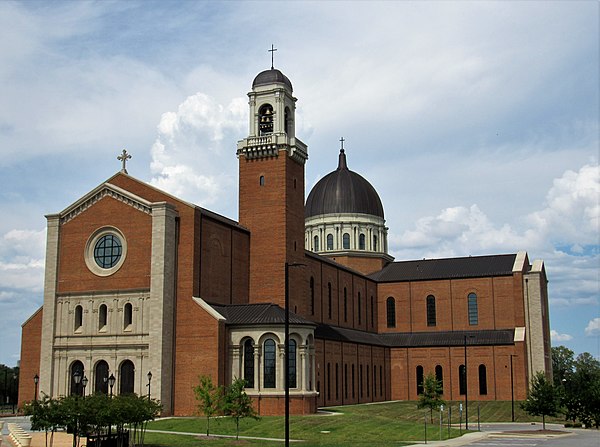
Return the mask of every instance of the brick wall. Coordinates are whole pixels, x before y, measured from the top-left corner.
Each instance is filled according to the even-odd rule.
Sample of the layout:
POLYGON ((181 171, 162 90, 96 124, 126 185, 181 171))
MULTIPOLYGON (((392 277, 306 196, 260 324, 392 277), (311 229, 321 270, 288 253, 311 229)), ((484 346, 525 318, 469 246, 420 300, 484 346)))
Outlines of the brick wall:
POLYGON ((40 377, 40 365, 41 343, 43 309, 40 308, 22 325, 22 339, 20 359, 18 402, 19 409, 26 402, 34 401, 35 387, 33 379, 36 374, 40 377))

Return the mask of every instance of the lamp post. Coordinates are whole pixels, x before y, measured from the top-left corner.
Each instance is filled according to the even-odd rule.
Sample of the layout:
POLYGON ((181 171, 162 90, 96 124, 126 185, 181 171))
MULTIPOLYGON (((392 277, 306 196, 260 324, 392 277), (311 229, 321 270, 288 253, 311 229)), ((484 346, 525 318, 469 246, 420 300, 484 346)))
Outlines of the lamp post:
POLYGON ((84 375, 83 379, 82 377, 83 394, 83 398, 85 399, 86 391, 86 387, 88 383, 88 378, 84 375))
MULTIPOLYGON (((18 375, 15 373, 13 373, 13 380, 14 394, 15 398, 12 403, 12 412, 15 413, 15 405, 18 400, 18 382, 17 384, 18 375)), ((11 387, 11 391, 12 393, 12 389, 11 387)))
POLYGON ((511 388, 511 421, 515 423, 514 404, 514 391, 513 370, 513 359, 516 355, 511 354, 510 357, 510 368, 511 388))
POLYGON ((35 374, 34 378, 33 378, 35 390, 34 393, 34 402, 38 401, 37 400, 38 392, 38 388, 39 378, 38 374, 35 374))
POLYGON ((464 374, 465 396, 465 430, 468 430, 468 385, 467 362, 467 338, 471 339, 475 336, 465 334, 464 337, 464 374))
MULTIPOLYGON (((75 392, 76 400, 79 395, 79 386, 81 382, 82 378, 82 373, 78 370, 76 370, 73 374, 73 379, 75 383, 75 392)), ((78 427, 78 416, 77 416, 75 421, 75 425, 73 435, 73 447, 77 447, 78 427)))
POLYGON ((285 447, 289 447, 290 437, 290 428, 289 421, 290 411, 289 390, 290 386, 289 381, 289 267, 297 267, 306 266, 306 264, 298 263, 291 263, 285 262, 285 314, 284 337, 285 342, 284 351, 284 376, 285 404, 285 447))
POLYGON ((110 396, 112 399, 113 395, 113 388, 115 384, 116 380, 116 379, 112 373, 111 374, 108 379, 108 383, 110 388, 110 396))
MULTIPOLYGON (((110 395, 111 403, 112 405, 113 389, 116 379, 112 373, 110 373, 112 374, 107 378, 110 389, 110 395)), ((108 433, 108 439, 109 445, 113 445, 111 443, 111 436, 112 422, 113 421, 109 422, 108 433)))
POLYGON ((148 389, 148 401, 150 401, 151 397, 151 384, 152 374, 150 370, 147 375, 148 383, 147 385, 148 389))

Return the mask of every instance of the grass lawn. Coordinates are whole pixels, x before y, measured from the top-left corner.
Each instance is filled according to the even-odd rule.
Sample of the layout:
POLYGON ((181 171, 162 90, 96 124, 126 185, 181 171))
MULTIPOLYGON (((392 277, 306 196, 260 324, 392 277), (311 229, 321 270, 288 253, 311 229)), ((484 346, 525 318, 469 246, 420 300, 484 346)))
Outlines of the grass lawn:
MULTIPOLYGON (((427 410, 417 410, 415 402, 404 401, 379 404, 369 404, 327 408, 333 413, 304 416, 291 416, 290 421, 291 439, 305 440, 300 445, 304 447, 317 446, 400 446, 424 441, 425 419, 427 419, 427 440, 440 440, 439 412, 434 412, 432 425, 427 410)), ((213 438, 209 439, 186 435, 176 435, 147 432, 146 437, 146 445, 155 447, 170 446, 220 446, 241 445, 282 446, 281 441, 243 440, 213 438)), ((477 429, 478 405, 481 422, 511 422, 511 402, 475 402, 469 404, 469 421, 471 430, 477 429)), ((240 436, 250 436, 282 439, 284 435, 284 418, 280 416, 268 416, 257 420, 249 419, 240 421, 240 436)), ((206 433, 206 418, 172 418, 151 422, 147 429, 197 433, 206 433)), ((457 424, 448 431, 447 420, 448 414, 446 406, 443 415, 442 439, 459 436, 459 402, 452 402, 452 424, 457 424)), ((229 418, 211 418, 211 434, 235 435, 235 422, 229 418)), ((541 418, 533 418, 526 415, 515 402, 515 418, 517 422, 541 421, 541 418)), ((563 422, 562 419, 547 418, 547 422, 563 422)))

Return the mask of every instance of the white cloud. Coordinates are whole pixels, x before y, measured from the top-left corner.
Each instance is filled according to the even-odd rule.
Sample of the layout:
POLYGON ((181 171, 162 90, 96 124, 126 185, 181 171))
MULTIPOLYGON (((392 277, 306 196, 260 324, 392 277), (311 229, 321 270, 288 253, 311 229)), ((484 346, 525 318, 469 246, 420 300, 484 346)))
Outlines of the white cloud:
POLYGON ((551 330, 550 333, 551 337, 551 341, 556 342, 560 342, 569 341, 573 339, 572 335, 566 334, 561 334, 559 333, 555 330, 551 330))
MULTIPOLYGON (((38 292, 42 290, 43 284, 45 248, 45 239, 46 233, 45 229, 40 231, 28 230, 19 230, 15 229, 6 233, 0 237, 0 288, 5 288, 29 290, 38 292)), ((13 296, 10 292, 4 291, 9 295, 5 295, 2 299, 8 299, 7 296, 13 296)))
POLYGON ((585 335, 588 336, 595 336, 600 335, 600 318, 595 318, 591 320, 590 320, 586 328, 585 329, 585 335))
POLYGON ((233 143, 237 134, 241 135, 247 122, 247 108, 246 101, 240 98, 234 98, 224 107, 213 98, 201 92, 189 97, 178 107, 177 112, 164 113, 157 127, 158 136, 151 150, 152 159, 151 168, 153 175, 152 184, 173 194, 205 207, 217 207, 220 212, 229 211, 230 214, 235 208, 236 186, 235 147, 233 143))

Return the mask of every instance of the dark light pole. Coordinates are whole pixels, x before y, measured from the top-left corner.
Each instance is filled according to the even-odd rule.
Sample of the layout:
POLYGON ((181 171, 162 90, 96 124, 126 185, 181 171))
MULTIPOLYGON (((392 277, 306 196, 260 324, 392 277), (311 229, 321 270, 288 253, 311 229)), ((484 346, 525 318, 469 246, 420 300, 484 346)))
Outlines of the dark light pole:
POLYGON ((465 396, 465 430, 468 430, 468 385, 467 362, 467 338, 471 339, 475 336, 465 334, 464 337, 464 374, 465 396))
POLYGON ((148 382, 147 386, 148 388, 148 401, 152 400, 151 399, 151 384, 152 374, 150 370, 147 375, 148 382))
MULTIPOLYGON (((111 374, 108 378, 108 382, 110 389, 110 395, 111 403, 112 405, 113 389, 116 379, 112 373, 111 374)), ((108 433, 108 439, 109 445, 113 445, 111 443, 111 437, 112 421, 109 422, 108 433)))
POLYGON ((513 370, 513 358, 517 355, 511 354, 510 357, 510 367, 511 387, 511 421, 515 423, 514 404, 514 391, 513 370))
POLYGON ((112 373, 111 374, 108 379, 108 381, 110 389, 110 396, 112 399, 113 395, 113 388, 115 384, 116 380, 116 379, 112 373))
POLYGON ((86 391, 86 387, 88 383, 88 378, 84 375, 83 379, 82 377, 83 394, 83 398, 85 399, 86 391))
POLYGON ((298 263, 291 263, 285 262, 285 314, 284 337, 285 342, 284 351, 284 371, 285 409, 285 447, 289 447, 290 437, 290 423, 289 419, 290 415, 289 385, 289 267, 297 267, 306 266, 306 264, 298 263))
POLYGON ((14 386, 13 387, 11 387, 11 393, 13 393, 12 389, 14 387, 14 399, 12 403, 12 412, 15 413, 15 405, 18 399, 18 381, 17 383, 18 376, 17 374, 13 372, 13 382, 14 386))
POLYGON ((38 401, 37 400, 38 392, 38 388, 39 378, 38 374, 35 374, 34 379, 33 377, 35 389, 34 394, 34 402, 38 401))
MULTIPOLYGON (((75 383, 75 398, 78 399, 79 393, 79 386, 81 382, 82 378, 82 373, 78 370, 76 370, 73 374, 73 379, 75 383)), ((77 447, 78 427, 78 416, 75 421, 75 425, 73 433, 73 447, 77 447)))

